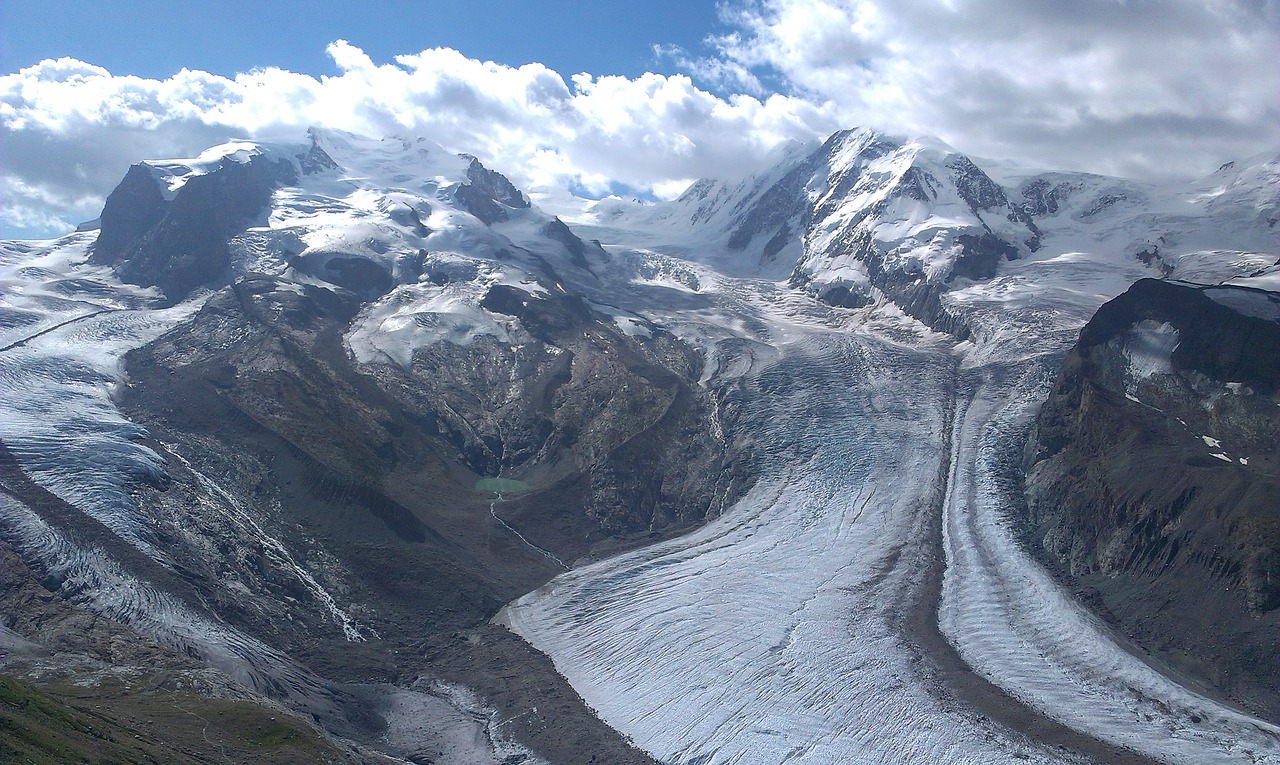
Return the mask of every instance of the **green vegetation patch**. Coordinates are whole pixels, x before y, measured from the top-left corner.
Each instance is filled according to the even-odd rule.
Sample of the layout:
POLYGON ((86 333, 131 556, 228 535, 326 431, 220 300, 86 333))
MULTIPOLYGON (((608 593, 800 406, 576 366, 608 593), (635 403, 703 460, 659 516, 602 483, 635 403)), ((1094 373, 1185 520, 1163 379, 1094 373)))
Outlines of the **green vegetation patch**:
POLYGON ((476 490, 500 493, 517 493, 529 490, 529 484, 523 481, 506 478, 494 477, 492 478, 482 478, 476 482, 475 486, 476 490))
POLYGON ((35 765, 157 765, 161 763, 238 763, 247 765, 313 765, 317 763, 345 763, 351 761, 306 724, 283 713, 247 701, 207 698, 187 693, 156 692, 138 693, 122 687, 39 687, 15 677, 0 675, 0 763, 35 765))

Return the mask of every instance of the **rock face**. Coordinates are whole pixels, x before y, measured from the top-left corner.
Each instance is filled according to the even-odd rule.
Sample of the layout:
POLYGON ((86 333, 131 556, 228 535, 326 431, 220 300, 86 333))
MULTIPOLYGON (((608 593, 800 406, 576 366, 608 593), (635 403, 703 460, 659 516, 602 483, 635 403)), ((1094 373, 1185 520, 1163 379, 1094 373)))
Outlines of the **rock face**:
POLYGON ((465 155, 469 162, 467 169, 467 177, 470 183, 458 187, 455 193, 457 198, 468 211, 487 224, 507 220, 507 215, 503 207, 521 209, 530 207, 530 203, 526 197, 514 187, 506 177, 487 168, 477 158, 465 155))
MULTIPOLYGON (((532 335, 517 349, 485 337, 468 348, 443 343, 416 354, 412 366, 359 367, 343 347, 343 333, 360 308, 359 299, 263 276, 247 276, 214 295, 187 324, 125 358, 130 385, 118 399, 122 411, 147 429, 165 460, 166 481, 134 488, 140 511, 154 522, 154 543, 176 562, 182 578, 217 617, 298 659, 331 680, 366 681, 385 676, 385 652, 444 651, 454 634, 479 628, 503 603, 540 585, 582 555, 671 534, 721 510, 743 482, 723 444, 709 434, 710 403, 687 382, 697 365, 676 343, 659 338, 641 345, 597 323, 579 298, 537 299, 512 288, 494 287, 488 296, 495 310, 516 313, 532 335), (499 475, 526 483, 501 497, 476 486, 478 478, 499 475)), ((419 670, 438 676, 458 669, 446 662, 419 670)))
POLYGON ((1280 669, 1274 659, 1280 638, 1280 294, 1241 287, 1201 287, 1147 279, 1101 308, 1081 332, 1079 342, 1063 362, 1052 392, 1041 411, 1026 452, 1030 538, 1047 560, 1077 582, 1111 620, 1143 647, 1188 674, 1228 693, 1233 699, 1274 719, 1280 712, 1280 669))
POLYGON ((266 211, 276 185, 297 180, 292 164, 256 153, 243 162, 223 157, 213 171, 194 176, 168 195, 154 168, 144 163, 133 166, 107 200, 100 219, 102 228, 94 248, 93 262, 114 266, 122 280, 144 286, 158 286, 170 301, 179 301, 197 286, 219 279, 231 264, 226 240, 266 211))

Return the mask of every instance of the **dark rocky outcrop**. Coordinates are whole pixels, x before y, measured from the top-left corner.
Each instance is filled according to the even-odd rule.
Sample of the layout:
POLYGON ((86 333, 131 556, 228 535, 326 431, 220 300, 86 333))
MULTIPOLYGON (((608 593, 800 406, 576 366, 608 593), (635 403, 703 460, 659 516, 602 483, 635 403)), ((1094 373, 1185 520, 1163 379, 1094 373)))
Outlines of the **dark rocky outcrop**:
POLYGON ((311 251, 290 260, 290 266, 304 273, 315 276, 327 282, 349 290, 364 299, 371 300, 387 293, 395 284, 394 276, 378 263, 368 258, 357 255, 319 251, 311 251))
POLYGON ((469 160, 467 175, 473 188, 483 193, 491 199, 508 207, 516 209, 528 209, 531 205, 529 201, 504 175, 486 167, 475 157, 468 155, 462 155, 469 160))
POLYGON ((962 199, 975 211, 986 211, 1001 208, 1012 208, 1003 189, 966 156, 958 155, 947 162, 947 167, 952 173, 953 182, 962 199))
POLYGON ((1061 205, 1070 194, 1077 189, 1071 184, 1066 182, 1059 182, 1055 183, 1045 178, 1036 178, 1026 182, 1019 188, 1023 198, 1022 207, 1023 211, 1030 216, 1045 217, 1057 214, 1061 205))
MULTIPOLYGON (((960 340, 969 339, 971 331, 962 318, 948 310, 942 303, 942 297, 948 289, 948 281, 930 281, 921 271, 909 272, 886 265, 884 254, 870 232, 854 229, 837 241, 836 248, 851 253, 864 264, 871 284, 904 312, 932 329, 949 334, 960 340)), ((863 286, 837 283, 829 288, 817 288, 816 297, 831 305, 845 307, 859 307, 874 302, 863 286)), ((789 284, 794 287, 814 290, 809 273, 805 269, 797 267, 789 279, 789 284)), ((988 251, 1000 252, 1001 239, 990 237, 996 243, 988 245, 988 251)), ((989 263, 990 257, 979 255, 969 260, 976 264, 989 263)), ((956 264, 970 256, 967 249, 956 264)))
POLYGON ((579 237, 565 224, 558 218, 554 218, 542 227, 542 234, 552 241, 558 242, 564 246, 570 257, 570 261, 573 265, 586 271, 590 271, 590 265, 586 256, 589 251, 598 256, 604 257, 604 251, 597 241, 589 245, 579 237))
MULTIPOLYGON (((803 231, 811 216, 804 191, 814 172, 821 167, 821 154, 816 154, 790 171, 767 189, 747 207, 735 211, 736 224, 726 243, 730 250, 744 250, 759 234, 768 234, 770 243, 785 226, 789 232, 795 222, 794 230, 803 231)), ((780 248, 775 244, 775 251, 780 248)))
POLYGON ((454 192, 454 201, 462 208, 487 225, 509 220, 509 215, 506 209, 490 197, 472 185, 462 184, 457 187, 454 192))
POLYGON ((454 190, 454 197, 460 206, 488 225, 508 220, 510 216, 507 209, 525 209, 530 207, 530 202, 510 182, 506 177, 485 167, 475 158, 468 155, 462 155, 470 161, 467 172, 469 183, 461 184, 454 190))
POLYGON ((134 165, 106 201, 101 217, 101 230, 92 252, 92 262, 113 266, 122 280, 143 286, 157 286, 172 303, 181 300, 195 288, 220 278, 231 264, 227 241, 264 212, 277 185, 296 181, 291 163, 255 154, 243 163, 225 157, 213 171, 187 179, 170 200, 165 198, 155 169, 145 164, 134 165))
POLYGON ((313 175, 337 170, 339 166, 317 142, 313 134, 312 141, 307 151, 297 157, 301 171, 306 175, 313 175))
POLYGON ((147 234, 158 225, 167 212, 167 205, 153 169, 142 163, 132 166, 107 199, 99 219, 99 235, 94 246, 94 261, 109 264, 115 264, 126 260, 147 234))
POLYGON ((863 291, 846 284, 837 283, 825 286, 817 294, 818 299, 831 306, 847 308, 859 308, 871 303, 869 296, 865 295, 863 291))
POLYGON ((1015 260, 1018 256, 1017 248, 990 233, 980 235, 964 234, 958 236, 957 240, 962 249, 961 255, 957 258, 953 266, 950 277, 961 277, 976 280, 985 280, 995 277, 1000 262, 1004 260, 1015 260))
POLYGON ((1062 365, 1050 396, 1041 409, 1026 451, 1030 541, 1049 564, 1076 584, 1090 602, 1139 645, 1188 676, 1273 720, 1280 715, 1280 667, 1274 659, 1280 646, 1280 295, 1240 287, 1205 287, 1144 279, 1096 312, 1062 365))
MULTIPOLYGON (((472 489, 478 477, 499 475, 527 480, 535 490, 504 503, 504 517, 527 517, 524 534, 568 561, 617 535, 672 531, 718 512, 733 477, 723 446, 709 436, 710 403, 687 382, 698 370, 696 357, 669 338, 642 347, 598 320, 575 294, 537 296, 499 284, 491 288, 482 306, 518 319, 532 339, 516 349, 484 336, 468 347, 443 342, 419 350, 410 369, 393 366, 355 367, 342 344, 342 335, 360 302, 319 288, 281 289, 275 278, 250 276, 213 297, 191 323, 127 358, 131 387, 122 402, 126 411, 154 432, 180 441, 207 440, 226 471, 250 461, 259 466, 236 479, 269 502, 325 526, 317 508, 330 507, 352 521, 363 513, 371 522, 361 532, 412 557, 422 554, 447 563, 446 571, 428 575, 420 562, 402 562, 425 578, 467 576, 476 582, 444 591, 488 590, 493 594, 461 610, 471 620, 531 587, 556 568, 544 560, 493 556, 477 543, 493 534, 487 494, 472 489), (437 549, 428 553, 410 552, 423 544, 437 549), (520 585, 493 586, 514 576, 520 585)), ((332 541, 337 556, 355 540, 338 535, 332 541)), ((411 605, 386 603, 377 610, 392 614, 411 605)), ((430 614, 425 595, 411 607, 430 614)))

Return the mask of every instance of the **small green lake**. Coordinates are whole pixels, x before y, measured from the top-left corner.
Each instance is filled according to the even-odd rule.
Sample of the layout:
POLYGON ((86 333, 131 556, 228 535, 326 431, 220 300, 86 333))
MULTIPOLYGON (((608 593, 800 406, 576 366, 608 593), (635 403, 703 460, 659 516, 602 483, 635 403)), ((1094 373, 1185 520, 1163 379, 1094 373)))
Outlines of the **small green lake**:
POLYGON ((529 486, 526 482, 514 479, 496 477, 479 479, 475 485, 476 490, 500 493, 516 493, 528 490, 529 486))

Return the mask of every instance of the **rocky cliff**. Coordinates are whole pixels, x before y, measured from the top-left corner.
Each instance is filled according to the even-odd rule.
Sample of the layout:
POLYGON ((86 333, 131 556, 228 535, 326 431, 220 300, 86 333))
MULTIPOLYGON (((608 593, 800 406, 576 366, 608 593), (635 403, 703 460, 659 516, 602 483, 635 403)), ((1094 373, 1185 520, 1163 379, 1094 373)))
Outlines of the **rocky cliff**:
POLYGON ((1190 285, 1147 279, 1098 310, 1063 363, 1026 448, 1030 538, 1048 562, 1074 581, 1099 610, 1139 645, 1186 674, 1273 718, 1280 712, 1280 669, 1274 659, 1280 644, 1280 294, 1243 287, 1190 285))

